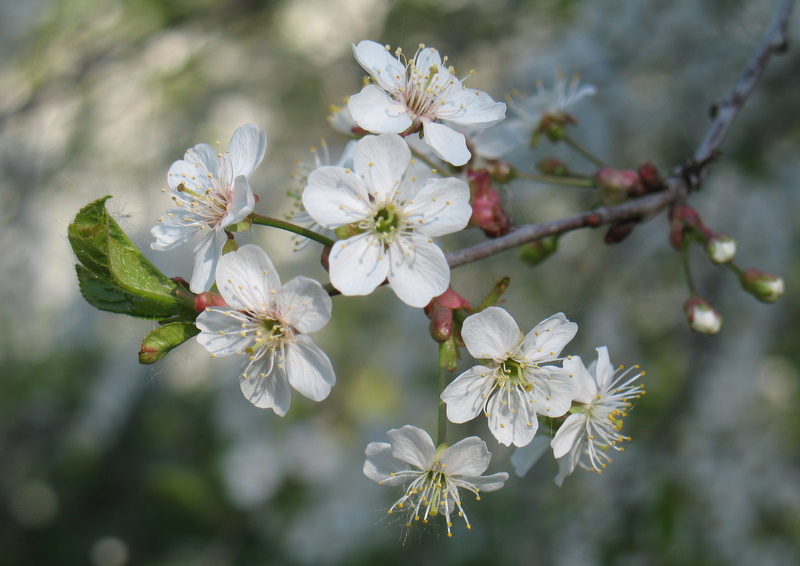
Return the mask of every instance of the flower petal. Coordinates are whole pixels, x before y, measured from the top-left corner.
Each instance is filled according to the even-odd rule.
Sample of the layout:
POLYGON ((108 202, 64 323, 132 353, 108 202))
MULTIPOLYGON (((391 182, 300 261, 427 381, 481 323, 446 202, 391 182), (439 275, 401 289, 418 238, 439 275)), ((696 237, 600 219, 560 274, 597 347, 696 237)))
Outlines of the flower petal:
POLYGON ((309 278, 300 276, 292 279, 278 289, 274 296, 274 304, 281 317, 282 322, 291 326, 299 332, 304 334, 318 330, 327 324, 331 317, 332 303, 329 295, 322 287, 319 282, 309 278))
POLYGON ((412 124, 412 119, 408 114, 405 106, 395 100, 380 87, 376 85, 367 85, 358 94, 351 96, 348 102, 348 108, 355 122, 363 129, 373 133, 394 133, 398 134, 408 129, 412 124))
POLYGON ((394 457, 413 465, 422 470, 429 470, 432 466, 436 451, 436 449, 431 438, 426 431, 411 425, 406 425, 398 429, 392 429, 387 434, 390 440, 394 457))
POLYGON ((359 63, 376 81, 383 89, 395 93, 405 84, 406 71, 404 65, 382 45, 370 40, 363 40, 357 45, 353 45, 354 56, 359 63))
POLYGON ((585 431, 586 415, 578 413, 569 416, 557 431, 551 442, 551 445, 555 458, 561 458, 571 451, 578 442, 585 431))
POLYGON ((265 154, 267 140, 266 131, 253 124, 247 124, 235 130, 227 149, 231 170, 229 174, 232 178, 243 176, 248 179, 253 172, 263 159, 265 154))
POLYGON ((578 329, 577 324, 568 320, 563 313, 557 313, 537 325, 523 340, 522 349, 526 360, 551 360, 557 358, 566 344, 573 339, 578 329))
POLYGON ((354 154, 354 171, 364 179, 370 194, 379 202, 390 200, 401 182, 411 160, 411 153, 409 147, 400 136, 393 134, 384 134, 377 136, 366 136, 356 146, 354 154))
POLYGON ((563 368, 576 382, 575 396, 574 400, 586 404, 590 403, 595 400, 598 393, 598 389, 594 379, 583 363, 579 356, 572 356, 563 362, 563 368))
POLYGON ((607 347, 604 346, 596 348, 597 354, 598 356, 594 374, 598 390, 603 391, 607 390, 610 386, 616 373, 611 364, 607 347))
POLYGON ((434 151, 439 158, 455 166, 461 166, 466 164, 471 157, 471 153, 467 147, 464 135, 445 125, 429 121, 423 122, 423 139, 434 151))
POLYGON ((250 310, 254 312, 265 312, 272 301, 272 291, 280 288, 280 279, 274 266, 265 251, 256 245, 245 245, 238 250, 225 255, 220 259, 216 274, 216 282, 220 293, 228 305, 237 310, 250 310))
POLYGON ((226 216, 220 221, 220 226, 224 228, 242 221, 252 212, 255 205, 255 199, 251 188, 245 176, 241 175, 235 178, 233 184, 230 199, 228 202, 226 216))
MULTIPOLYGON (((197 245, 194 250, 194 267, 190 282, 190 290, 194 293, 200 293, 210 289, 214 281, 214 276, 217 264, 222 254, 222 248, 228 237, 222 229, 207 229, 203 238, 197 245)), ((226 301, 230 305, 230 301, 226 301)))
MULTIPOLYGON (((214 186, 212 180, 208 176, 207 166, 204 162, 196 160, 196 155, 188 153, 194 150, 187 151, 187 160, 178 160, 173 163, 168 173, 168 185, 173 190, 171 194, 181 198, 181 191, 185 188, 193 190, 202 195, 208 189, 213 189, 214 186), (189 160, 191 156, 195 156, 195 160, 189 160)), ((216 156, 215 156, 212 175, 216 174, 216 156)), ((212 149, 206 144, 201 144, 196 147, 212 149)))
POLYGON ((466 346, 471 355, 477 359, 491 359, 497 362, 501 362, 507 359, 516 348, 522 337, 520 329, 510 314, 502 308, 496 307, 490 307, 467 318, 463 324, 462 335, 466 346))
POLYGON ((486 476, 463 478, 462 479, 471 484, 481 492, 491 492, 499 490, 504 486, 504 482, 508 480, 508 473, 504 472, 500 472, 486 476))
POLYGON ((248 377, 240 377, 240 387, 246 399, 258 408, 271 408, 278 416, 285 416, 290 406, 291 395, 288 381, 284 371, 276 366, 271 372, 267 374, 269 355, 265 355, 262 359, 247 366, 245 373, 248 377))
POLYGON ((486 407, 486 401, 494 386, 494 381, 491 370, 483 366, 474 366, 459 376, 448 385, 441 394, 441 398, 446 404, 447 416, 448 420, 454 423, 464 423, 476 417, 486 407))
POLYGON ((242 335, 242 325, 250 322, 244 313, 222 307, 209 307, 199 314, 195 323, 202 333, 197 336, 197 341, 202 345, 212 354, 216 356, 225 356, 243 352, 255 342, 252 334, 242 335))
POLYGON ((500 387, 490 399, 488 406, 489 412, 489 426, 498 441, 506 445, 514 444, 519 447, 527 445, 533 439, 538 428, 538 421, 534 412, 529 396, 521 395, 517 387, 500 387))
POLYGON ((534 371, 532 380, 534 384, 534 405, 537 413, 551 417, 559 417, 565 414, 570 408, 578 390, 578 385, 574 377, 570 374, 570 370, 553 366, 543 366, 534 371))
POLYGON ((364 181, 352 171, 333 166, 324 166, 315 170, 309 175, 308 184, 302 194, 303 206, 312 218, 323 227, 333 229, 364 219, 368 214, 370 209, 368 192, 364 181))
POLYGON ((195 223, 204 220, 198 216, 188 213, 186 209, 179 207, 168 210, 166 214, 161 218, 159 223, 151 229, 151 233, 155 240, 151 244, 151 248, 155 250, 166 250, 171 249, 190 240, 198 231, 199 227, 195 223), (184 221, 187 217, 191 220, 188 222, 184 221))
POLYGON ((505 103, 494 101, 486 92, 468 88, 453 88, 448 92, 445 102, 437 111, 437 116, 449 122, 460 125, 479 127, 487 127, 500 123, 506 116, 506 107, 505 103))
POLYGON ((311 338, 302 334, 295 337, 294 342, 287 343, 284 348, 285 356, 286 374, 292 387, 304 396, 315 401, 320 401, 326 398, 335 382, 335 375, 330 360, 322 350, 314 344, 311 338))
POLYGON ((472 214, 472 208, 469 202, 470 195, 469 188, 463 181, 452 178, 428 180, 418 191, 403 209, 416 232, 432 237, 436 237, 456 232, 465 228, 472 214))
POLYGON ((525 475, 530 469, 541 457, 547 450, 550 445, 550 438, 540 435, 535 437, 530 443, 523 447, 516 448, 511 457, 511 462, 515 469, 516 474, 521 477, 525 475))
POLYGON ((398 297, 409 306, 420 308, 425 307, 432 299, 446 291, 450 281, 450 270, 443 252, 425 236, 412 234, 407 236, 396 239, 389 248, 388 258, 390 265, 388 276, 390 285, 398 297))
POLYGON ((439 459, 440 463, 444 466, 445 473, 452 476, 479 476, 485 472, 488 467, 491 460, 491 455, 487 448, 486 442, 477 437, 473 436, 461 440, 451 446, 447 447, 442 453, 439 459))
POLYGON ((389 270, 389 261, 383 251, 383 247, 380 243, 372 234, 366 233, 336 242, 329 256, 331 284, 345 295, 366 295, 370 293, 385 280, 389 270))
POLYGON ((368 478, 383 485, 400 485, 407 481, 407 477, 392 475, 407 468, 407 464, 392 455, 392 448, 390 444, 379 442, 373 442, 367 445, 365 452, 367 458, 364 464, 363 471, 368 478))

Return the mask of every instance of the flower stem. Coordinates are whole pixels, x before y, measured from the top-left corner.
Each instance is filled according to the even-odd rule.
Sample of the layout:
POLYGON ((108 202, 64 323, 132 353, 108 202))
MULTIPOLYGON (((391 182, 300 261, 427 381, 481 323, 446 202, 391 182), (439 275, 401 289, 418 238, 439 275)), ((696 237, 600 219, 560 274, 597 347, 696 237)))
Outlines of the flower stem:
POLYGON ((540 175, 522 171, 515 171, 516 175, 521 178, 547 184, 576 187, 581 188, 596 188, 594 180, 588 177, 566 176, 540 175))
POLYGON ((430 158, 416 150, 412 148, 411 151, 414 158, 426 164, 430 167, 432 172, 441 176, 452 176, 442 171, 442 166, 438 164, 430 158))
MULTIPOLYGON (((448 385, 448 380, 447 359, 448 347, 446 343, 441 343, 439 346, 439 365, 438 388, 440 395, 448 385)), ((446 403, 439 397, 438 406, 438 412, 437 447, 446 442, 447 424, 446 403)))
POLYGON ((248 218, 254 224, 273 227, 294 233, 317 242, 327 247, 333 246, 335 242, 329 238, 317 233, 289 222, 261 215, 252 212, 248 218))
POLYGON ((589 151, 568 134, 564 134, 562 140, 565 142, 587 159, 592 162, 599 167, 606 167, 607 165, 599 158, 589 151))
POLYGON ((688 251, 689 245, 684 245, 681 249, 681 254, 683 267, 686 277, 691 297, 698 296, 694 282, 692 277, 688 259, 688 251))

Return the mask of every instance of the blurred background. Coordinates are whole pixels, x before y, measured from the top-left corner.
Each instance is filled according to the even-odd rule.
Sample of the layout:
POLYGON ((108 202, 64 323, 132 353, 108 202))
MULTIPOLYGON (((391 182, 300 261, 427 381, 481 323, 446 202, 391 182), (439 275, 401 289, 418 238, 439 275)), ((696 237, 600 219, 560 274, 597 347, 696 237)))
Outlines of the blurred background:
MULTIPOLYGON (((534 93, 537 78, 549 86, 557 72, 578 73, 599 92, 575 106, 575 137, 614 166, 634 168, 649 159, 664 172, 686 161, 706 131, 709 105, 728 91, 769 23, 776 1, 736 1, 512 0, 178 0, 0 0, 0 439, 0 565, 188 566, 344 564, 707 565, 800 564, 800 443, 798 317, 800 178, 798 107, 800 49, 774 59, 723 147, 724 157, 709 170, 703 190, 691 200, 711 228, 739 240, 738 264, 782 275, 788 288, 780 303, 765 306, 743 292, 733 274, 708 262, 697 247, 691 261, 699 289, 725 318, 722 332, 713 338, 690 333, 680 307, 688 295, 679 257, 669 246, 664 215, 639 227, 619 245, 603 245, 601 231, 582 231, 562 238, 559 253, 537 268, 523 266, 514 251, 453 271, 453 285, 475 303, 501 275, 512 275, 505 306, 525 330, 560 310, 581 327, 566 352, 593 359, 595 346, 608 345, 614 363, 644 367, 647 393, 631 412, 623 431, 634 438, 602 475, 578 471, 557 489, 555 462, 545 458, 522 479, 513 475, 503 490, 466 505, 474 529, 456 523, 452 540, 438 528, 408 530, 384 512, 400 493, 371 482, 361 472, 367 442, 385 440, 385 431, 410 423, 436 431, 436 350, 422 312, 405 306, 385 287, 367 298, 336 298, 332 323, 313 338, 331 356, 339 380, 329 399, 317 405, 295 394, 288 418, 254 408, 239 393, 236 360, 213 360, 192 341, 150 368, 136 363, 140 340, 155 324, 94 310, 79 295, 65 228, 84 204, 111 193, 109 208, 135 242, 168 276, 190 276, 191 247, 172 253, 150 251, 150 228, 171 202, 161 192, 170 164, 196 143, 226 142, 238 126, 253 121, 268 130, 268 154, 250 182, 261 199, 256 211, 277 216, 289 209, 290 175, 324 136, 335 160, 346 141, 326 124, 327 109, 360 89, 363 72, 353 59, 350 44, 367 38, 412 52, 421 41, 449 55, 460 77, 476 69, 468 84, 501 99, 512 90, 534 93)), ((585 209, 593 197, 586 191, 514 182, 502 192, 518 223, 553 219, 585 209)), ((296 255, 286 234, 258 227, 238 239, 263 244, 285 279, 301 274, 325 280, 314 244, 296 255)), ((479 433, 495 455, 489 472, 511 471, 510 450, 498 445, 481 420, 450 428, 453 439, 479 433)), ((546 144, 515 157, 523 167, 563 151, 546 144)), ((449 251, 483 239, 472 229, 442 242, 449 251)))

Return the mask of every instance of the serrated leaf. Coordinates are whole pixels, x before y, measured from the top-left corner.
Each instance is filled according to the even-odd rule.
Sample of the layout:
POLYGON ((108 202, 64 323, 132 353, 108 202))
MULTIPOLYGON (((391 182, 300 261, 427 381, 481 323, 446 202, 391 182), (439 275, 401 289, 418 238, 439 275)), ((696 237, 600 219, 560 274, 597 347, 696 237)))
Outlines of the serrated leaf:
POLYGON ((157 361, 163 357, 170 351, 199 333, 199 329, 191 322, 173 322, 160 327, 152 331, 145 336, 139 354, 139 362, 142 364, 151 364, 157 361))

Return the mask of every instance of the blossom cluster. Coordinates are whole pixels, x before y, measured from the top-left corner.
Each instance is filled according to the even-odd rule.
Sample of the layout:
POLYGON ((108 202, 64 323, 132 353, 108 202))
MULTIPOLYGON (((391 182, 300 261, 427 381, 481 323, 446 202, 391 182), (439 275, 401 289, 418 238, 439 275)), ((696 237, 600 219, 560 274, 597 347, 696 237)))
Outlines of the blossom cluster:
MULTIPOLYGON (((266 154, 266 131, 250 123, 236 130, 226 150, 198 143, 169 169, 167 190, 174 203, 152 230, 154 250, 168 250, 194 240, 194 267, 188 289, 196 296, 198 341, 213 357, 238 356, 243 360, 238 383, 249 402, 284 417, 290 408, 291 389, 314 402, 326 399, 336 382, 333 364, 308 335, 321 330, 332 317, 332 295, 367 296, 385 283, 404 304, 417 308, 436 306, 445 323, 433 338, 465 348, 477 362, 440 391, 450 423, 465 423, 483 414, 497 443, 519 449, 513 458, 519 473, 525 472, 547 441, 559 466, 558 484, 578 466, 600 472, 610 460, 609 450, 620 450, 622 417, 642 390, 630 370, 617 375, 604 346, 588 368, 579 357, 561 354, 578 330, 561 312, 546 319, 525 334, 506 310, 489 304, 475 310, 451 288, 450 267, 437 239, 462 231, 471 223, 496 237, 513 226, 492 186, 489 170, 467 171, 462 166, 493 162, 520 146, 534 144, 541 134, 556 141, 574 121, 566 109, 595 90, 559 76, 552 92, 541 88, 533 98, 509 100, 512 117, 505 122, 507 106, 468 86, 436 49, 420 45, 413 58, 368 40, 353 46, 354 57, 369 75, 369 82, 330 118, 333 127, 353 137, 340 158, 332 163, 326 145, 312 167, 301 167, 295 177, 293 211, 286 216, 302 250, 312 239, 325 244, 323 259, 331 280, 328 286, 302 275, 283 283, 267 252, 257 245, 236 245, 236 233, 269 220, 254 213, 256 201, 249 179, 266 154)), ((486 442, 473 435, 450 445, 440 436, 437 445, 423 429, 408 425, 387 432, 389 441, 368 444, 363 474, 382 485, 405 487, 388 512, 406 511, 409 525, 443 515, 449 536, 456 515, 470 527, 461 494, 500 490, 509 474, 502 472, 484 475, 492 460, 486 442)))

